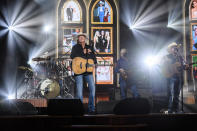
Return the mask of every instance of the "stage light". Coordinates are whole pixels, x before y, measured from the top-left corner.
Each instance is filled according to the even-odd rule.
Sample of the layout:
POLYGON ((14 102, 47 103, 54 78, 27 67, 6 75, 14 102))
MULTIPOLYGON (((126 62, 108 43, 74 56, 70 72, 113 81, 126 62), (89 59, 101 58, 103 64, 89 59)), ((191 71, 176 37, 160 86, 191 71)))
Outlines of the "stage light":
POLYGON ((180 6, 182 6, 181 4, 177 4, 177 2, 175 1, 169 1, 168 4, 168 13, 169 11, 168 16, 168 23, 167 27, 175 30, 179 32, 182 32, 183 25, 181 24, 183 24, 182 17, 182 12, 178 10, 183 7, 180 6))
MULTIPOLYGON (((24 87, 20 85, 23 80, 23 76, 19 76, 17 72, 18 70, 18 64, 20 63, 17 58, 11 61, 9 60, 14 56, 19 55, 19 57, 22 53, 26 53, 27 51, 31 54, 33 51, 33 55, 29 56, 31 58, 39 57, 42 53, 43 52, 47 52, 44 50, 48 50, 53 47, 54 49, 54 42, 53 44, 54 37, 51 37, 47 39, 43 39, 43 36, 45 36, 45 33, 42 34, 42 27, 39 26, 42 25, 46 19, 42 17, 46 15, 47 19, 47 23, 43 25, 50 25, 48 21, 52 19, 52 16, 50 11, 54 11, 50 9, 52 8, 48 8, 48 4, 52 5, 53 2, 48 2, 47 6, 44 10, 46 11, 42 13, 43 9, 44 8, 33 1, 17 2, 19 1, 7 1, 6 4, 5 8, 1 8, 1 15, 0 24, 3 30, 1 31, 0 32, 0 37, 5 34, 7 35, 7 47, 5 55, 6 59, 4 63, 4 69, 2 73, 3 77, 2 81, 5 83, 2 91, 0 91, 0 95, 1 95, 1 93, 5 99, 11 99, 16 98, 20 95, 18 95, 18 90, 19 88, 23 88, 24 87), (16 92, 14 96, 9 94, 13 94, 13 92, 16 92), (37 46, 30 46, 30 44, 33 44, 37 46), (16 52, 20 52, 19 54, 16 52), (4 93, 2 94, 3 91, 4 93)), ((51 27, 50 26, 45 28, 46 31, 50 31, 51 27)), ((34 63, 30 61, 30 64, 34 66, 34 63)), ((53 51, 56 52, 56 50, 53 51)))
POLYGON ((149 66, 150 67, 152 67, 158 64, 159 59, 155 56, 148 56, 145 60, 145 64, 149 66))
POLYGON ((30 60, 32 59, 28 60, 27 64, 31 66, 32 67, 34 65, 32 60, 30 60))
POLYGON ((46 27, 45 25, 43 29, 44 31, 45 32, 50 32, 52 28, 50 25, 46 25, 46 27))
POLYGON ((14 29, 14 26, 10 25, 12 26, 8 26, 8 30, 11 31, 15 30, 14 29))
POLYGON ((8 97, 6 98, 10 99, 14 99, 15 98, 14 95, 8 95, 8 97))
POLYGON ((174 23, 168 23, 167 28, 177 28, 178 26, 178 24, 174 23))
POLYGON ((132 29, 130 30, 135 29, 135 25, 133 25, 128 28, 132 29))
POLYGON ((135 8, 131 8, 128 3, 126 3, 122 2, 124 6, 124 10, 121 17, 123 17, 123 22, 133 31, 139 30, 142 31, 142 32, 151 30, 155 28, 160 28, 162 27, 164 23, 159 19, 161 19, 163 15, 165 15, 168 11, 165 4, 160 4, 161 1, 158 0, 158 1, 153 2, 150 6, 149 1, 138 2, 134 3, 135 7, 135 8), (145 10, 143 10, 147 7, 149 7, 145 10), (136 8, 137 6, 139 8, 136 8))

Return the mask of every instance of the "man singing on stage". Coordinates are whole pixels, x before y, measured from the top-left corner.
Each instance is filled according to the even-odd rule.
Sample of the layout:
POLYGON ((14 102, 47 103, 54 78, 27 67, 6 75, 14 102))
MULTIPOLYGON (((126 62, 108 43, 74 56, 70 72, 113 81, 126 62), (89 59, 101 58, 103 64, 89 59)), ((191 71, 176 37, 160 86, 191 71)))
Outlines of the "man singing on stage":
POLYGON ((85 43, 87 38, 86 34, 79 34, 77 43, 72 49, 71 56, 70 56, 73 62, 72 63, 72 67, 75 74, 76 86, 77 93, 76 91, 77 98, 79 98, 83 104, 83 78, 85 79, 88 84, 89 92, 88 112, 88 114, 95 114, 95 102, 94 104, 95 98, 95 85, 92 72, 88 69, 90 65, 88 67, 87 64, 90 61, 92 61, 91 67, 92 66, 97 63, 93 48, 85 43), (80 70, 83 70, 84 68, 85 70, 80 72, 80 70), (81 64, 80 62, 81 59, 81 64), (84 63, 86 64, 83 64, 84 63), (77 66, 78 65, 80 66, 77 66))
POLYGON ((168 95, 169 102, 168 105, 168 111, 165 113, 175 113, 179 112, 179 96, 181 88, 183 88, 183 70, 188 68, 188 65, 186 64, 179 51, 179 45, 174 42, 169 45, 168 46, 167 50, 169 54, 165 55, 162 63, 162 71, 167 81, 168 95))

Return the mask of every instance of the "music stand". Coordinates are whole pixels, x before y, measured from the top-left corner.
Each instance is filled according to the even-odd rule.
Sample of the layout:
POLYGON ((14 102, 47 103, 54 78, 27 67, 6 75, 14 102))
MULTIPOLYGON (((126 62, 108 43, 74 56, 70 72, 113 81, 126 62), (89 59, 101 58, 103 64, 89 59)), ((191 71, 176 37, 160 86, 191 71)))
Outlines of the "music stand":
MULTIPOLYGON (((97 85, 96 87, 97 83, 96 85, 97 81, 97 66, 98 66, 96 63, 95 68, 95 109, 98 109, 96 108, 97 106, 97 100, 96 89, 97 85)), ((100 54, 94 49, 94 42, 91 40, 87 38, 89 41, 90 45, 92 48, 95 54, 96 55, 100 54)), ((102 56, 98 56, 104 61, 104 65, 102 66, 106 66, 106 61, 102 56)), ((110 66, 109 64, 108 66, 110 66)))

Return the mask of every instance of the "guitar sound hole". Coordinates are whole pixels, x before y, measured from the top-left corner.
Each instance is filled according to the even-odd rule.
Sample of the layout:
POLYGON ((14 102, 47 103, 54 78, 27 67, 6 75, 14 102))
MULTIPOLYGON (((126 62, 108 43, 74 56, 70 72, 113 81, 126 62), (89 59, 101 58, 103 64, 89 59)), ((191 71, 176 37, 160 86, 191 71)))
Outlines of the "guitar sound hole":
POLYGON ((82 70, 82 63, 80 63, 80 67, 82 70))

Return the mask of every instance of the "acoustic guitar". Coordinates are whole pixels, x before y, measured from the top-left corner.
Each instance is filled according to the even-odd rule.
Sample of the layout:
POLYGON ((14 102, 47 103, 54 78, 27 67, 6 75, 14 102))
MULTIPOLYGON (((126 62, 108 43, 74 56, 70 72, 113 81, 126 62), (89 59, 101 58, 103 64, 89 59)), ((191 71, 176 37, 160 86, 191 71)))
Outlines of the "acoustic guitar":
POLYGON ((162 72, 165 77, 168 78, 172 77, 174 75, 179 75, 180 74, 182 69, 181 70, 182 66, 181 68, 181 63, 177 62, 173 63, 175 64, 171 64, 167 63, 169 64, 164 64, 166 65, 162 67, 162 72))
POLYGON ((189 64, 187 68, 186 65, 183 65, 183 68, 180 62, 176 62, 173 64, 169 64, 169 63, 164 65, 162 68, 162 72, 165 77, 168 78, 172 77, 174 75, 179 75, 183 69, 186 70, 190 69, 191 65, 196 64, 196 62, 194 63, 189 64))
POLYGON ((72 61, 72 69, 74 73, 80 75, 78 74, 82 74, 86 72, 93 72, 94 68, 94 60, 92 59, 86 59, 79 57, 75 57, 72 61))
POLYGON ((126 70, 122 68, 121 67, 121 72, 119 69, 120 75, 125 81, 137 78, 136 74, 139 74, 141 71, 141 69, 137 67, 131 67, 127 70, 126 70))

